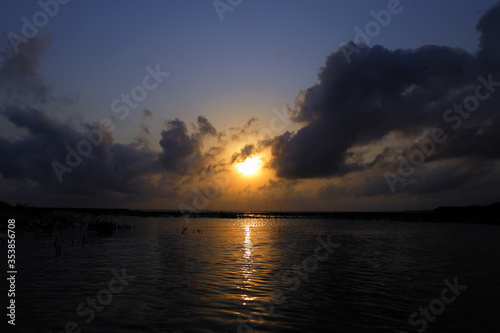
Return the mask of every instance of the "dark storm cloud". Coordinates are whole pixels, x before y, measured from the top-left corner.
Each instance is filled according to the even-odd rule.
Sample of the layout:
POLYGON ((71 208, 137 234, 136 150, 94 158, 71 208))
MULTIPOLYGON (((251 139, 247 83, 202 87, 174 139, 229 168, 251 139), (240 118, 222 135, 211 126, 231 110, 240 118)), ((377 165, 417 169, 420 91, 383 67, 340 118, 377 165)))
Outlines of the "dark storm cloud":
POLYGON ((92 153, 88 156, 82 158, 81 163, 73 167, 71 172, 64 174, 64 181, 60 183, 55 174, 52 164, 55 160, 64 164, 67 160, 68 152, 67 147, 71 147, 75 152, 81 142, 88 140, 87 132, 92 131, 97 134, 97 126, 93 124, 85 124, 86 131, 82 133, 69 125, 50 118, 43 112, 35 109, 9 107, 0 111, 9 121, 19 128, 24 129, 29 133, 22 138, 12 142, 0 137, 0 156, 10 162, 0 164, 0 172, 4 178, 29 179, 43 186, 49 191, 53 189, 71 193, 97 193, 101 191, 113 191, 126 193, 140 191, 142 186, 138 179, 149 174, 152 168, 152 164, 156 157, 155 153, 136 149, 131 146, 114 143, 110 133, 101 131, 101 143, 92 147, 92 153))
MULTIPOLYGON (((497 5, 483 16, 477 27, 481 34, 480 49, 476 55, 461 49, 442 46, 426 45, 416 49, 389 50, 381 46, 360 46, 360 53, 352 54, 351 63, 347 62, 341 49, 329 55, 319 75, 319 83, 302 92, 297 98, 292 120, 304 126, 295 133, 287 132, 266 142, 272 152, 271 166, 276 170, 277 176, 287 179, 324 178, 341 176, 360 170, 380 170, 379 179, 374 180, 378 185, 372 189, 367 189, 365 194, 387 193, 387 185, 384 179, 382 166, 390 166, 396 155, 387 148, 371 162, 348 162, 353 158, 352 148, 367 145, 379 144, 386 134, 394 134, 400 138, 413 140, 432 128, 442 127, 448 130, 448 140, 436 148, 435 152, 427 161, 457 158, 474 158, 499 159, 500 153, 497 143, 500 139, 500 119, 497 112, 500 100, 498 91, 494 93, 485 101, 481 101, 480 109, 464 120, 459 129, 450 130, 450 124, 443 121, 443 113, 455 103, 462 103, 466 96, 473 95, 480 75, 486 80, 491 73, 494 82, 500 82, 500 39, 498 32, 500 28, 500 5, 497 5)), ((328 191, 343 194, 346 190, 330 189, 328 191)), ((412 146, 403 151, 403 156, 411 151, 412 146)), ((350 47, 356 46, 350 41, 350 47)))
POLYGON ((246 160, 246 158, 250 157, 254 154, 256 150, 254 145, 252 144, 247 144, 238 152, 233 154, 231 159, 231 163, 240 162, 242 162, 246 160))
POLYGON ((274 159, 273 164, 279 176, 287 178, 311 178, 338 175, 351 171, 345 162, 348 149, 356 145, 365 144, 378 140, 390 132, 396 130, 408 133, 418 133, 422 128, 438 126, 447 101, 456 95, 456 91, 462 89, 475 79, 471 70, 473 56, 464 51, 445 47, 427 46, 414 50, 402 50, 390 51, 380 46, 366 48, 348 64, 342 52, 336 52, 329 56, 326 63, 319 76, 320 83, 303 92, 303 101, 297 101, 297 112, 293 120, 306 124, 294 135, 286 133, 279 137, 272 143, 274 159))
POLYGON ((78 138, 76 132, 65 126, 56 123, 49 120, 43 112, 33 109, 20 109, 13 107, 8 107, 1 111, 2 115, 6 117, 9 121, 19 128, 22 128, 28 131, 28 135, 22 139, 12 142, 0 137, 0 156, 10 163, 0 163, 0 170, 4 178, 29 178, 43 183, 55 177, 48 177, 51 172, 50 166, 51 158, 64 153, 64 147, 61 142, 73 141, 78 138))
POLYGON ((295 187, 300 184, 301 180, 292 180, 292 181, 281 179, 275 179, 277 180, 270 179, 267 183, 259 187, 258 190, 266 194, 276 194, 283 195, 285 192, 285 196, 289 196, 293 192, 295 191, 295 187))
MULTIPOLYGON (((455 201, 461 200, 463 204, 492 202, 500 199, 500 195, 497 190, 500 177, 491 166, 490 162, 471 160, 467 163, 457 160, 431 167, 425 166, 418 168, 412 176, 397 192, 404 198, 410 198, 424 200, 442 199, 455 201)), ((337 182, 324 185, 317 192, 319 200, 331 202, 340 198, 355 198, 380 196, 381 194, 392 195, 387 189, 387 183, 381 175, 380 170, 371 170, 355 176, 350 179, 341 179, 337 182)))
MULTIPOLYGON (((6 163, 0 163, 0 173, 4 184, 11 184, 15 180, 30 192, 46 198, 53 196, 65 199, 75 196, 96 197, 108 200, 112 204, 132 199, 138 201, 153 199, 169 198, 182 199, 179 195, 181 179, 178 174, 204 164, 205 157, 201 150, 203 137, 217 133, 211 124, 203 117, 199 118, 194 132, 190 135, 186 132, 186 126, 182 121, 174 120, 168 122, 169 126, 162 134, 161 146, 163 150, 159 152, 151 150, 148 144, 138 144, 136 140, 129 144, 115 143, 111 132, 104 131, 95 123, 83 123, 77 128, 49 117, 42 110, 14 107, 0 108, 0 114, 16 127, 27 132, 20 138, 9 140, 0 136, 0 155, 6 163), (85 141, 89 142, 91 135, 96 144, 92 144, 92 152, 87 156, 78 155, 78 147, 85 141), (69 167, 70 171, 62 174, 63 181, 59 182, 53 167, 55 161, 65 168, 69 167), (81 160, 75 164, 77 154, 81 160), (73 165, 68 163, 69 154, 73 165), (74 152, 69 153, 68 147, 74 152)), ((152 116, 149 110, 142 115, 146 118, 152 116)), ((79 205, 76 201, 68 201, 68 205, 79 205)), ((96 207, 103 204, 95 201, 96 207)))
POLYGON ((210 122, 205 117, 201 116, 199 116, 197 120, 197 124, 198 128, 197 129, 197 133, 195 133, 195 138, 200 139, 208 135, 214 136, 218 135, 216 130, 210 122))
POLYGON ((14 53, 9 47, 0 52, 0 86, 1 88, 0 97, 19 103, 38 102, 45 103, 49 90, 40 77, 38 71, 38 65, 41 57, 45 52, 46 48, 51 44, 51 35, 48 34, 43 37, 35 38, 29 43, 20 47, 20 52, 14 53))
POLYGON ((480 50, 478 54, 482 67, 488 70, 498 71, 500 67, 499 58, 500 60, 500 36, 498 32, 500 29, 500 3, 498 3, 485 14, 479 21, 476 27, 479 32, 481 33, 479 43, 480 41, 480 50))
POLYGON ((163 150, 159 157, 162 164, 166 170, 181 172, 185 171, 188 167, 187 158, 196 152, 197 142, 188 135, 187 128, 184 122, 177 119, 166 122, 169 129, 161 131, 161 139, 159 143, 163 150))
MULTIPOLYGON (((116 143, 111 132, 95 122, 86 122, 82 116, 72 120, 62 121, 48 116, 53 108, 75 103, 79 98, 54 98, 40 77, 38 69, 40 57, 50 43, 50 35, 40 38, 35 38, 16 54, 6 51, 1 53, 0 72, 1 101, 0 106, 0 116, 8 125, 2 127, 0 135, 0 155, 5 162, 0 164, 1 194, 12 198, 28 198, 51 205, 84 205, 88 203, 95 206, 118 205, 131 200, 137 203, 163 199, 182 200, 183 184, 194 175, 202 176, 196 173, 217 159, 216 155, 222 147, 210 147, 206 152, 202 151, 204 140, 209 137, 220 135, 206 117, 199 116, 190 134, 185 123, 177 119, 168 121, 159 141, 152 140, 147 120, 154 115, 149 109, 143 110, 138 133, 130 143, 116 143)), ((211 174, 220 172, 221 167, 214 167, 211 174)))
POLYGON ((189 135, 185 123, 177 119, 171 120, 167 122, 168 129, 161 132, 161 139, 159 143, 163 150, 159 155, 159 161, 167 171, 183 174, 197 165, 202 156, 201 149, 203 146, 203 139, 207 136, 217 136, 217 131, 205 117, 201 116, 198 118, 194 133, 189 135))

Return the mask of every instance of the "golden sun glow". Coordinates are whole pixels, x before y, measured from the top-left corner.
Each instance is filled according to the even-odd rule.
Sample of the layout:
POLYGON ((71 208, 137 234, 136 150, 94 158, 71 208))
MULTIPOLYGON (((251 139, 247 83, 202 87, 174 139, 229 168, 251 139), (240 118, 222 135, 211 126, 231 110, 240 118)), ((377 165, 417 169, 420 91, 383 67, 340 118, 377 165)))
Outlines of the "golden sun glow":
POLYGON ((256 173, 260 168, 261 162, 260 158, 256 156, 255 156, 251 158, 248 158, 243 162, 237 164, 237 169, 242 173, 245 175, 252 175, 256 173))

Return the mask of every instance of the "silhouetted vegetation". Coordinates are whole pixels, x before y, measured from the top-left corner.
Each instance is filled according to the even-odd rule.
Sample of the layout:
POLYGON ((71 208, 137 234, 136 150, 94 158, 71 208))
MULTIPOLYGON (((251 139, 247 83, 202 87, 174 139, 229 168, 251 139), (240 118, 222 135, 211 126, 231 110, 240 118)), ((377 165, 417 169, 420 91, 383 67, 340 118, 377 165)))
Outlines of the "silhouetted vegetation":
POLYGON ((2 200, 1 200, 0 201, 0 209, 7 208, 13 207, 7 202, 2 200))
MULTIPOLYGON (((299 218, 310 219, 332 219, 355 220, 382 220, 424 222, 447 222, 470 223, 499 224, 500 202, 484 206, 444 207, 439 207, 433 210, 410 211, 364 212, 344 212, 340 211, 330 212, 265 212, 205 211, 194 211, 184 212, 172 210, 142 210, 120 209, 74 208, 55 208, 33 207, 27 204, 12 206, 4 201, 0 201, 0 208, 6 208, 15 210, 21 213, 42 218, 43 216, 48 215, 55 211, 67 213, 75 213, 94 216, 108 217, 125 216, 147 217, 208 218, 237 219, 295 219, 299 218)), ((104 235, 112 235, 112 232, 118 228, 124 228, 112 223, 100 221, 98 225, 89 224, 89 229, 104 235)), ((50 216, 49 220, 45 219, 49 229, 54 216, 50 216)), ((59 224, 67 223, 63 221, 59 224)))
POLYGON ((98 221, 89 222, 88 225, 88 231, 89 233, 94 232, 100 236, 105 236, 109 237, 113 235, 114 231, 119 230, 130 230, 132 226, 128 225, 124 225, 118 224, 114 222, 102 221, 96 220, 98 221))

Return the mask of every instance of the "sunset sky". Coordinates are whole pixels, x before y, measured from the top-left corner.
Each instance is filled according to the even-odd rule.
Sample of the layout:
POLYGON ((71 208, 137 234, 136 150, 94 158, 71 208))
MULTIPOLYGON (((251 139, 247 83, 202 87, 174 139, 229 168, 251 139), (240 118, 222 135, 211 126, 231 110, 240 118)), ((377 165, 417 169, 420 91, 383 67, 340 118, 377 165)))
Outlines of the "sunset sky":
POLYGON ((391 210, 426 209, 444 205, 488 204, 500 200, 500 5, 495 1, 434 1, 430 0, 378 1, 253 1, 247 0, 193 1, 22 1, 1 3, 2 40, 0 47, 0 200, 46 206, 171 209, 258 210, 391 210), (237 165, 249 159, 251 165, 237 165))

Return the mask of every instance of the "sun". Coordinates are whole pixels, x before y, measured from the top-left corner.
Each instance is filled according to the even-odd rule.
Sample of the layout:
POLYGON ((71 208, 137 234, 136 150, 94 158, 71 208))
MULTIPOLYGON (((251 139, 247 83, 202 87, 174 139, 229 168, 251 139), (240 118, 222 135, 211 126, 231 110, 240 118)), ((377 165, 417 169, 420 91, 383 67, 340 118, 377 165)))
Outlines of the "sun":
POLYGON ((252 175, 256 173, 260 168, 261 162, 260 158, 256 156, 255 156, 251 158, 248 158, 243 162, 237 164, 237 167, 239 171, 245 175, 252 175))

